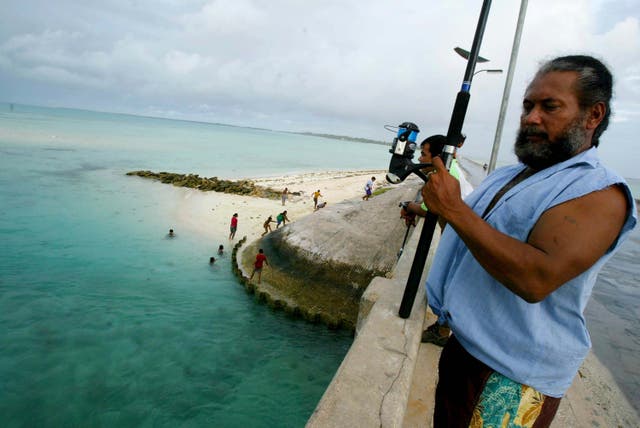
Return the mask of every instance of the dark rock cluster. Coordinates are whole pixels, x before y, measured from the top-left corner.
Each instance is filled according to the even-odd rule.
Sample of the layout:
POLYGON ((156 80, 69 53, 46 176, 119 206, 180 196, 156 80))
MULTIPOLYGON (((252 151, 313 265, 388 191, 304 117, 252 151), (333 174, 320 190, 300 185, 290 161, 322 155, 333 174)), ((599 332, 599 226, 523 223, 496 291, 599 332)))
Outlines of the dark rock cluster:
MULTIPOLYGON (((186 187, 196 189, 203 191, 212 191, 250 196, 255 196, 270 199, 279 199, 282 191, 269 188, 258 186, 251 180, 240 180, 236 181, 221 179, 214 177, 207 178, 194 174, 182 174, 167 172, 154 172, 146 170, 128 172, 126 175, 139 177, 156 180, 166 184, 172 184, 178 187, 186 187)), ((299 195, 299 192, 290 192, 295 195, 299 195)))

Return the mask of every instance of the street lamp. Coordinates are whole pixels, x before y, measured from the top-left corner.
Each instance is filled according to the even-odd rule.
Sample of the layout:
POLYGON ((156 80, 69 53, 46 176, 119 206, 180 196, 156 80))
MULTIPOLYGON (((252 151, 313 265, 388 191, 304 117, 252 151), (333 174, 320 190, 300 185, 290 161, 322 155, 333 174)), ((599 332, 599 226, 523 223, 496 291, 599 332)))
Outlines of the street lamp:
POLYGON ((481 72, 494 73, 501 73, 504 71, 501 69, 482 69, 473 73, 473 75, 475 75, 481 72))
MULTIPOLYGON (((459 47, 455 47, 454 50, 455 52, 465 59, 468 60, 470 55, 470 52, 466 50, 459 47)), ((480 63, 488 62, 489 60, 480 56, 477 57, 477 62, 480 63)))
POLYGON ((502 100, 491 154, 487 172, 490 173, 495 169, 501 138, 509 97, 513 76, 517 60, 522 30, 525 19, 528 0, 521 0, 520 9, 514 37, 510 60, 502 100))

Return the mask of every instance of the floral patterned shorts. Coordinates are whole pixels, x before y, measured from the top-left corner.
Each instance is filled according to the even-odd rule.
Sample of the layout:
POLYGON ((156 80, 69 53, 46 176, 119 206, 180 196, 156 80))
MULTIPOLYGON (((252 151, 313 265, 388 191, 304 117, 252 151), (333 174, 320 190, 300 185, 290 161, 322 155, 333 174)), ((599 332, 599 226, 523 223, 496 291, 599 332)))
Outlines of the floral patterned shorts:
POLYGON ((443 350, 439 364, 439 380, 436 392, 436 403, 434 417, 434 427, 509 427, 518 428, 523 427, 540 428, 549 426, 554 417, 560 402, 560 398, 549 397, 526 385, 520 384, 496 372, 466 352, 454 336, 451 336, 443 350))

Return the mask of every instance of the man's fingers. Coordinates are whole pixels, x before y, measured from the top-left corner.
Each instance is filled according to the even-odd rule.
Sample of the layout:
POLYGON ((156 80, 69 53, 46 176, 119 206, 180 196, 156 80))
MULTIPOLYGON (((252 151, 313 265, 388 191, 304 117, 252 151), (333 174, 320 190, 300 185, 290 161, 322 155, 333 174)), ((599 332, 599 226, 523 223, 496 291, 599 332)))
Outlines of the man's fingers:
POLYGON ((432 158, 432 164, 438 172, 442 171, 446 171, 445 165, 444 164, 439 156, 432 158))

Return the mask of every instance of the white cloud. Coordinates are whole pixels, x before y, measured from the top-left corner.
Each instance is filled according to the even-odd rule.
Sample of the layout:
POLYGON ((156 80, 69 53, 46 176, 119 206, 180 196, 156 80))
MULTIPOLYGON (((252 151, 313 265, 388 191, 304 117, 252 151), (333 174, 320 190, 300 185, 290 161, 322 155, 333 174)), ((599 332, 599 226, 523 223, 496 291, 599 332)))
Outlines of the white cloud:
POLYGON ((171 72, 182 75, 190 73, 204 64, 201 56, 197 54, 191 54, 174 50, 167 53, 164 58, 164 63, 168 70, 171 72))
POLYGON ((612 122, 617 123, 627 122, 632 121, 637 121, 640 117, 640 105, 638 108, 634 110, 616 109, 613 117, 612 118, 612 122))
MULTIPOLYGON (((153 112, 168 116, 268 127, 352 134, 389 139, 381 125, 411 120, 419 124, 425 133, 445 132, 466 63, 451 50, 456 46, 470 48, 481 3, 474 1, 438 2, 373 0, 366 3, 347 0, 306 1, 274 0, 266 3, 253 0, 190 0, 167 2, 88 1, 80 3, 69 1, 24 0, 10 3, 3 11, 7 24, 0 28, 0 88, 15 101, 38 103, 38 96, 19 91, 34 80, 42 84, 42 100, 50 100, 45 84, 66 86, 68 99, 92 99, 101 110, 153 112)), ((516 126, 521 94, 540 61, 559 54, 586 52, 602 57, 612 68, 617 79, 616 120, 626 134, 639 132, 633 119, 638 106, 633 103, 640 91, 640 35, 638 14, 631 5, 600 0, 540 0, 529 3, 503 139, 504 154, 509 152, 516 126)), ((506 75, 477 74, 465 125, 469 138, 465 150, 481 155, 489 151, 506 75)), ((482 55, 492 58, 489 67, 507 69, 520 2, 494 2, 484 36, 482 55)))
POLYGON ((207 3, 196 13, 185 14, 181 19, 184 25, 197 34, 201 34, 201 32, 224 34, 234 34, 240 31, 250 32, 252 28, 264 21, 266 15, 264 11, 250 0, 214 0, 207 3))

